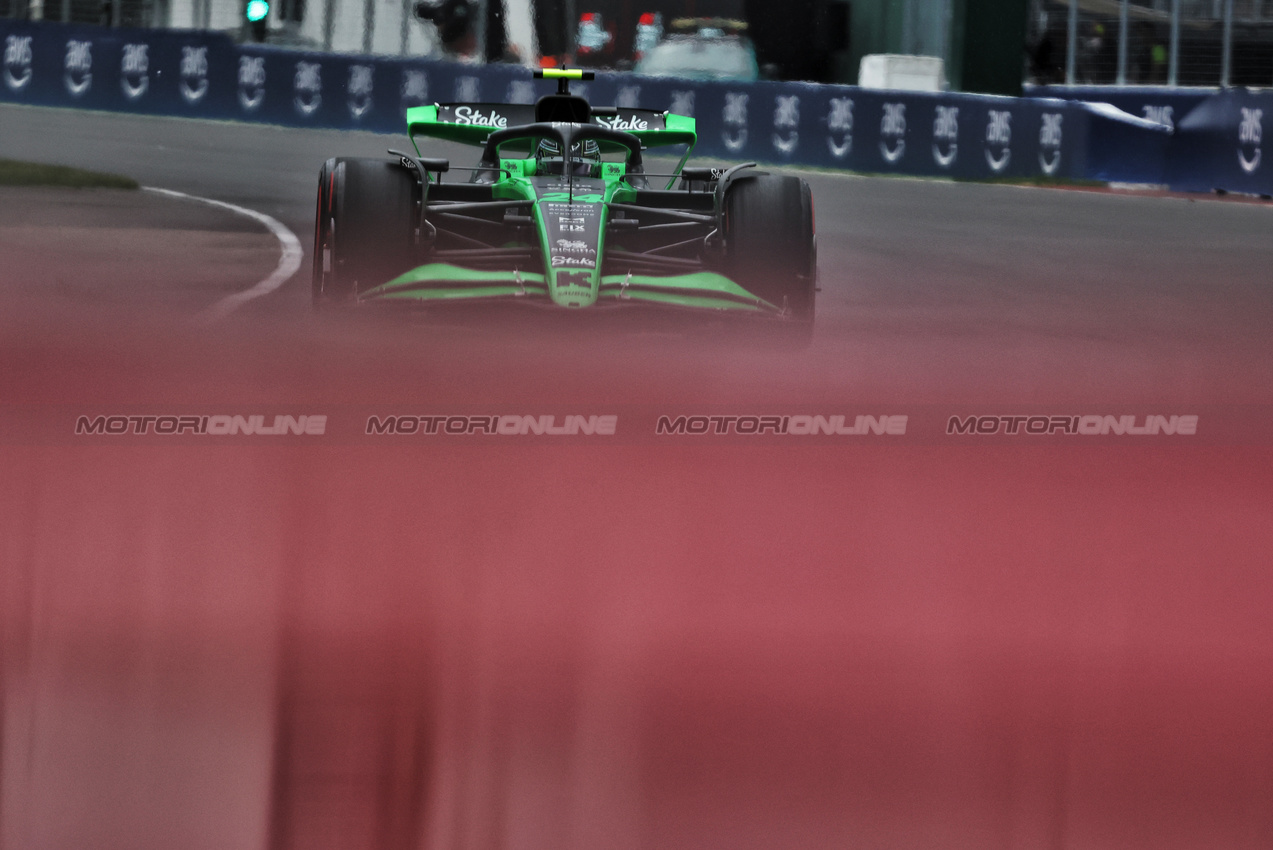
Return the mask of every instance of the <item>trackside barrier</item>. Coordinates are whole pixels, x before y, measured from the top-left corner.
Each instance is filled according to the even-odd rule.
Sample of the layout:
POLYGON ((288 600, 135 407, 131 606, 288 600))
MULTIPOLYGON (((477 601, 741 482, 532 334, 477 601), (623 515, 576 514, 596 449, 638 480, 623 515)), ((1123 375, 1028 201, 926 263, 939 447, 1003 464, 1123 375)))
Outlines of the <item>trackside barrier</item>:
POLYGON ((1217 189, 1266 196, 1273 195, 1273 164, 1265 162, 1262 153, 1262 130, 1266 116, 1273 120, 1273 91, 1239 88, 1217 89, 1174 89, 1166 87, 1082 87, 1046 86, 1027 89, 1031 96, 1107 102, 1133 115, 1171 127, 1174 131, 1165 168, 1160 180, 1147 181, 1164 183, 1180 191, 1203 192, 1217 189))
MULTIPOLYGON (((1242 103, 1213 109, 1199 127, 1177 114, 1193 114, 1200 104, 1179 100, 1170 104, 1177 134, 1154 113, 1137 115, 1070 97, 1007 98, 966 94, 894 92, 804 83, 700 83, 600 73, 594 82, 573 87, 597 104, 666 109, 698 118, 700 156, 878 172, 980 179, 1037 176, 1132 181, 1214 188, 1232 176, 1245 186, 1268 180, 1270 168, 1258 156, 1264 107, 1242 103), (1220 167, 1229 134, 1236 147, 1240 132, 1248 148, 1247 166, 1220 167)), ((5 56, 0 100, 43 105, 260 122, 292 126, 403 132, 407 107, 445 101, 531 103, 541 92, 524 67, 503 65, 476 66, 427 60, 300 52, 252 44, 236 44, 224 34, 201 31, 114 29, 22 21, 0 21, 5 56)), ((1267 95, 1251 95, 1252 104, 1273 102, 1267 95)), ((1205 96, 1205 103, 1234 94, 1205 96)))

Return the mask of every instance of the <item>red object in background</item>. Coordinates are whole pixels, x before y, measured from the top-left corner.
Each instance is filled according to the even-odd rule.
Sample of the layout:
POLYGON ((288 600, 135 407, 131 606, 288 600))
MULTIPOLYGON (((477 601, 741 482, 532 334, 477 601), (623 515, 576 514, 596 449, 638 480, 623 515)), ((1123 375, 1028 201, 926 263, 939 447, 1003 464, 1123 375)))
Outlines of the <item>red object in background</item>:
POLYGON ((556 57, 549 55, 540 57, 540 66, 544 68, 554 68, 558 66, 558 61, 556 57))

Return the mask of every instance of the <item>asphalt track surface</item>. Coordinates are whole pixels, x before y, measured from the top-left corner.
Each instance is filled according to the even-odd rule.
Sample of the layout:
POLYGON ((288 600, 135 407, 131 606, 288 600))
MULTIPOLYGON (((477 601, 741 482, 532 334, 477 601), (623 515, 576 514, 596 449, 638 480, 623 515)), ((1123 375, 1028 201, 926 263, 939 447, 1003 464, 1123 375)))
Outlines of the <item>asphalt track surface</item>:
MULTIPOLYGON (((4 629, 0 847, 18 847, 741 848, 1267 848, 1273 839, 1273 447, 1268 430, 1273 206, 833 175, 808 173, 817 201, 823 291, 814 346, 799 354, 632 323, 546 320, 312 315, 305 275, 211 323, 207 307, 266 276, 278 260, 261 228, 232 216, 147 206, 145 233, 219 234, 244 253, 214 273, 85 266, 90 288, 0 271, 0 400, 9 419, 52 424, 0 438, 4 629), (335 440, 312 446, 74 439, 65 417, 100 412, 529 412, 682 411, 695 406, 732 413, 1003 413, 1193 413, 1236 438, 1006 439, 914 435, 801 445, 777 441, 462 442, 335 440)), ((148 184, 238 204, 278 218, 308 245, 316 171, 328 155, 378 155, 398 138, 0 107, 0 155, 121 172, 148 184)))

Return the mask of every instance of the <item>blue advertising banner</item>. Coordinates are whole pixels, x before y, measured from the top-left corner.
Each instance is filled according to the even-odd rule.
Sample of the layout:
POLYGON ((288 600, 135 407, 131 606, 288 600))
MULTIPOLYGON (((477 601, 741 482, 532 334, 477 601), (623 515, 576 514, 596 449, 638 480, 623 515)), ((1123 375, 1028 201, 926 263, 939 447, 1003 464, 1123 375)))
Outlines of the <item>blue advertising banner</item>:
MULTIPOLYGON (((895 92, 819 84, 694 82, 600 73, 594 81, 573 86, 595 104, 665 110, 694 117, 698 123, 700 157, 967 179, 1046 177, 1161 183, 1192 190, 1222 188, 1268 194, 1271 167, 1261 161, 1262 119, 1273 95, 1172 89, 1035 89, 1036 97, 1012 98, 952 93, 895 92)), ((302 52, 255 44, 237 44, 221 32, 109 28, 4 20, 0 24, 4 55, 0 101, 325 128, 404 132, 406 108, 436 102, 532 102, 550 86, 533 80, 527 68, 510 65, 472 65, 416 59, 302 52)))

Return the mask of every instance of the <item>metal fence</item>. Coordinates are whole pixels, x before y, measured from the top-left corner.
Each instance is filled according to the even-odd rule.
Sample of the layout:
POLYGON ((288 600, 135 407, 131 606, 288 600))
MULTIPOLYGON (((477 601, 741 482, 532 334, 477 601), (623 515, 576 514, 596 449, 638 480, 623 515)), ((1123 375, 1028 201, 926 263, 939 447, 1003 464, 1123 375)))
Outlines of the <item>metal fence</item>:
MULTIPOLYGON (((440 51, 436 28, 413 17, 413 0, 273 0, 267 22, 268 42, 279 46, 314 50, 389 55, 434 56, 440 51)), ((239 39, 247 39, 243 0, 0 0, 0 18, 17 18, 79 24, 224 31, 239 39)))
POLYGON ((1027 80, 1036 84, 1212 86, 1273 86, 1273 0, 1031 0, 1027 80))

